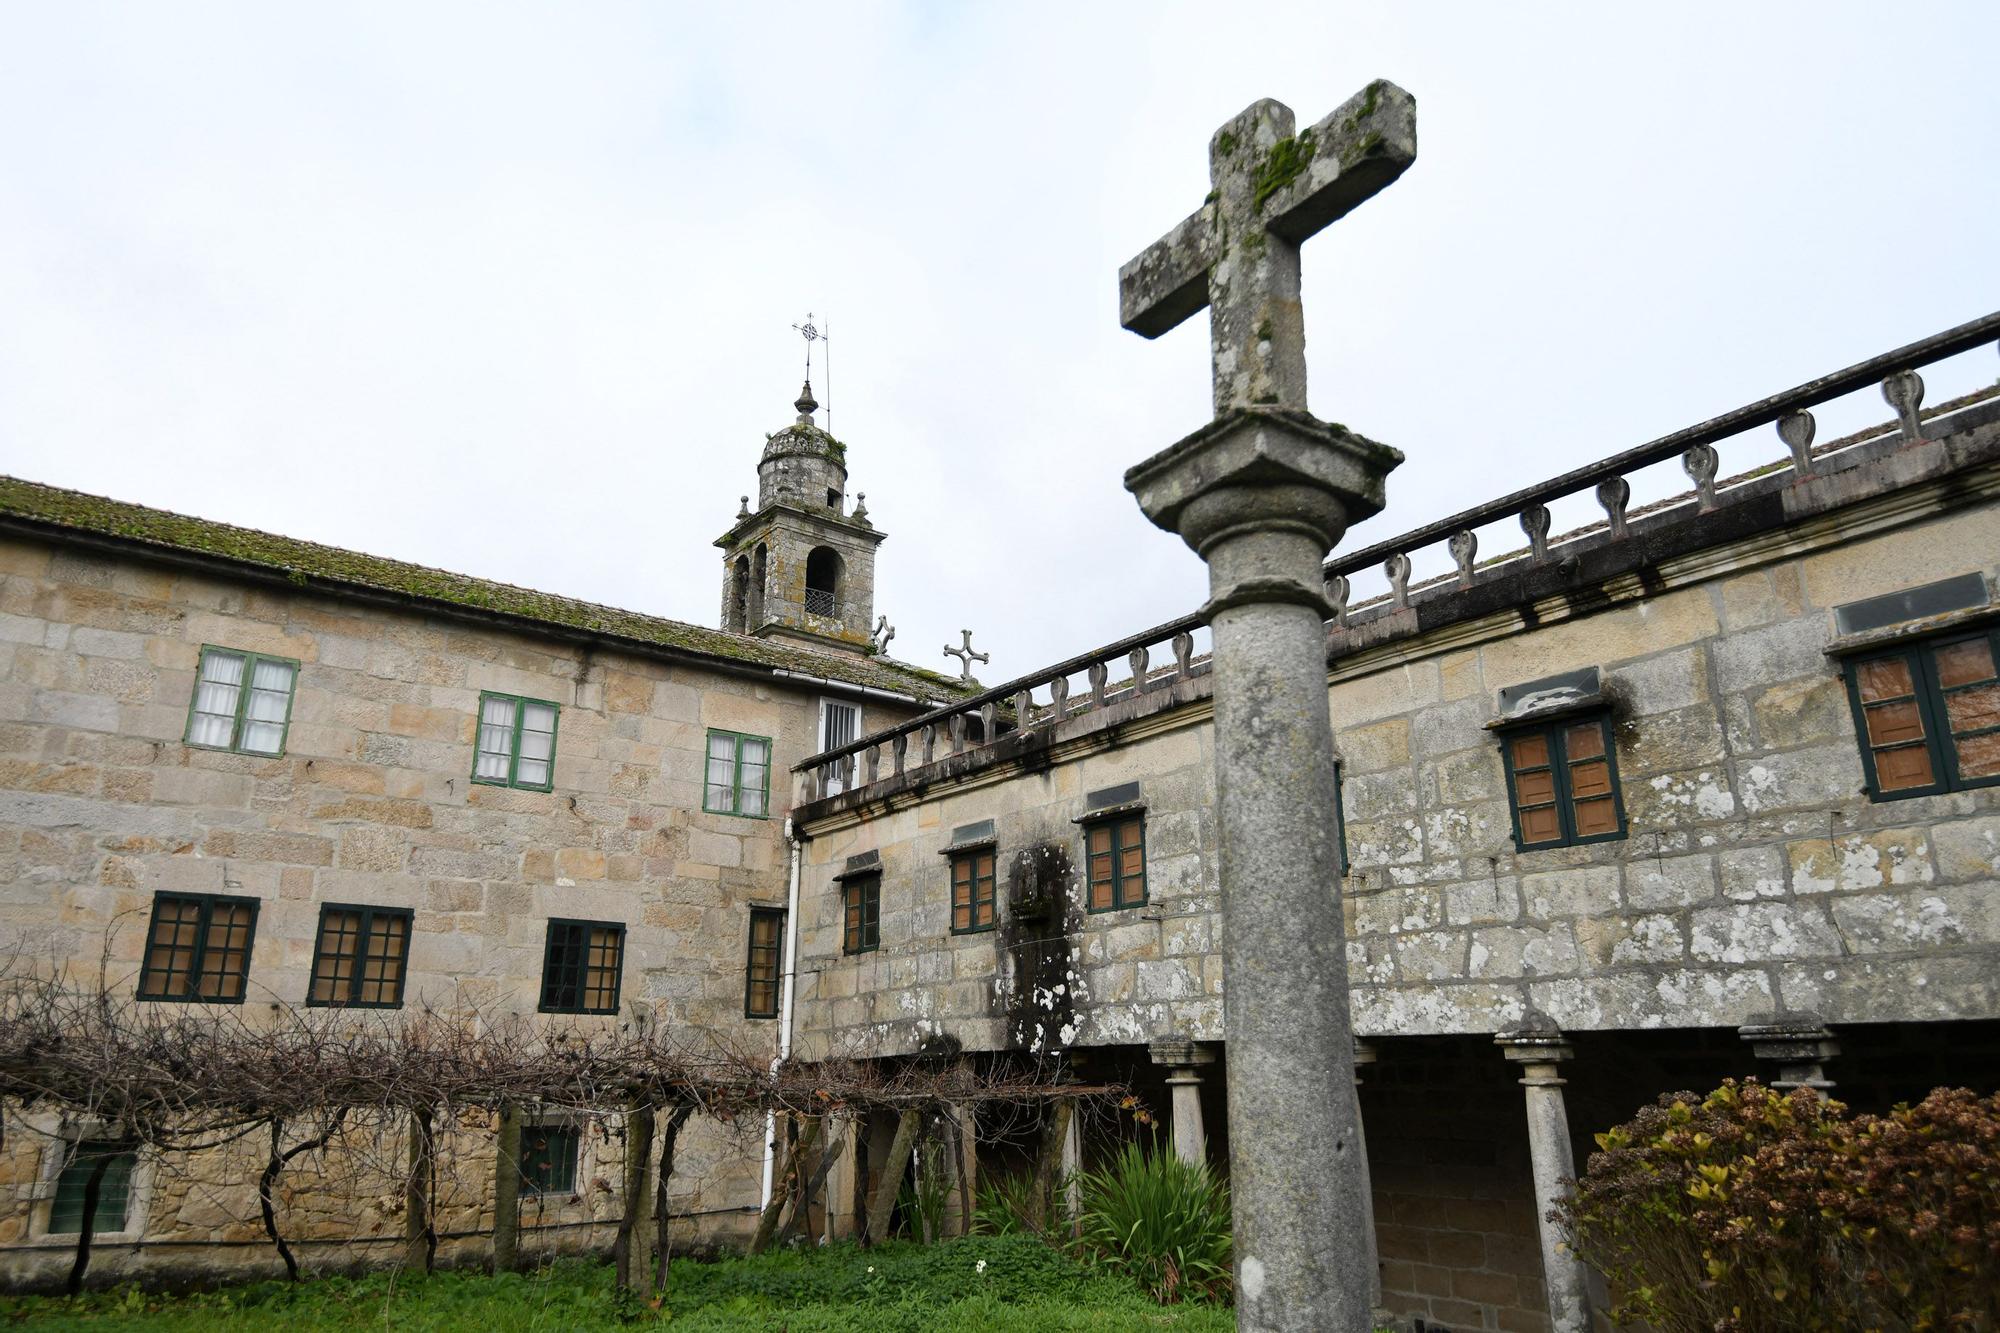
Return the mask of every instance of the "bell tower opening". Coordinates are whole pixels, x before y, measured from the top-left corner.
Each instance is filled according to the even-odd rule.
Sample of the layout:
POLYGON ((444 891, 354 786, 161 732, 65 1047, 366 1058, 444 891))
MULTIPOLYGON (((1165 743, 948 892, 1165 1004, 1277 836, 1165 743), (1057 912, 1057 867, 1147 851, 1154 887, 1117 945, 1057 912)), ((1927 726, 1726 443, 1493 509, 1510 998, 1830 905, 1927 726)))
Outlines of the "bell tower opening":
POLYGON ((805 608, 808 614, 830 618, 839 616, 841 561, 839 554, 830 547, 820 546, 812 549, 807 556, 805 575, 805 608))

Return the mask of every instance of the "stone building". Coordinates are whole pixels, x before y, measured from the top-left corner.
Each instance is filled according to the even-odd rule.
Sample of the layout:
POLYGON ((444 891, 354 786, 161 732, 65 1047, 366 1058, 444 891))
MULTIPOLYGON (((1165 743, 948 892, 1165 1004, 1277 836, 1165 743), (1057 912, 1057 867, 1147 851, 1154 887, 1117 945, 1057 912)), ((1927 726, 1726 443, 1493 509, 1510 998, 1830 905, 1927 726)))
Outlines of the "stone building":
MULTIPOLYGON (((24 953, 87 962, 109 947, 115 979, 139 997, 343 1002, 327 960, 379 938, 397 959, 401 1005, 639 1012, 778 1044, 779 997, 790 992, 795 1054, 1043 1056, 1134 1086, 1181 1153, 1227 1163, 1211 695, 1201 624, 1191 616, 984 692, 869 651, 875 528, 846 497, 846 449, 813 424, 810 391, 763 452, 758 494, 723 537, 722 631, 702 629, 36 486, 0 482, 0 922, 24 953), (183 916, 244 931, 241 963, 154 966, 146 941, 183 916), (788 831, 801 859, 795 897, 787 884, 788 831)), ((1992 318, 1332 562, 1326 664, 1341 782, 1325 818, 1341 837, 1347 957, 1374 1204, 1383 1308, 1435 1329, 1573 1329, 1590 1284, 1540 1224, 1552 1188, 1602 1130, 1661 1093, 1747 1074, 1832 1085, 1861 1106, 2000 1077, 2000 607, 2000 390, 1923 410, 1916 367, 2000 336, 1992 318), (1814 447, 1810 407, 1883 383, 1895 421, 1814 447), (1714 442, 1776 422, 1790 457, 1719 479, 1714 442), (1682 459, 1695 490, 1628 513, 1627 472, 1682 459), (1603 521, 1552 534, 1549 505, 1594 490, 1603 521), (1456 572, 1413 582, 1411 557, 1443 545, 1456 572), (1518 526, 1528 545, 1480 560, 1476 536, 1518 526), (1380 566, 1391 591, 1356 602, 1348 576, 1380 566)), ((107 1272, 200 1262, 204 1244, 254 1236, 248 1216, 150 1184, 136 1161, 107 1272)), ((61 1262, 64 1156, 53 1139, 9 1135, 0 1270, 23 1282, 61 1262)), ((725 1236, 758 1201, 758 1145, 716 1137, 697 1149, 675 1207, 725 1236)), ((883 1170, 888 1126, 867 1124, 831 1179, 825 1229, 850 1231, 853 1198, 883 1170)), ((601 1202, 557 1198, 549 1217, 580 1245, 603 1241, 601 1202)), ((558 1132, 572 1176, 615 1173, 558 1132)), ((483 1222, 476 1190, 453 1225, 476 1251, 483 1222)), ((1079 1135, 1079 1160, 1110 1145, 1079 1135)))
MULTIPOLYGON (((833 448, 809 420, 810 396, 763 461, 765 506, 731 535, 774 552, 761 614, 744 632, 694 626, 14 480, 0 480, 0 936, 14 967, 61 963, 88 982, 103 956, 110 988, 146 1003, 333 1004, 392 1010, 615 1017, 640 1011, 756 1049, 776 1042, 780 924, 787 910, 786 775, 800 757, 959 696, 964 684, 871 651, 865 632, 877 532, 821 494, 806 506, 791 486, 801 447, 833 448), (843 612, 827 616, 799 594, 808 535, 839 531, 843 612)), ((98 1257, 105 1276, 221 1262, 269 1263, 242 1243, 260 1233, 250 1171, 208 1188, 138 1160, 98 1257)), ((60 1146, 93 1130, 49 1122, 52 1138, 8 1130, 0 1156, 0 1276, 21 1283, 61 1270, 73 1219, 75 1173, 60 1146)), ((675 1207, 726 1237, 758 1203, 759 1144, 689 1138, 675 1207)), ((567 1159, 532 1211, 552 1228, 605 1240, 582 1224, 616 1215, 577 1180, 616 1179, 614 1148, 556 1126, 567 1159)), ((342 1218, 303 1201, 294 1236, 395 1235, 394 1218, 342 1218)), ((441 1220, 447 1233, 479 1230, 480 1193, 441 1220)), ((839 452, 818 454, 811 480, 845 483, 839 452)))

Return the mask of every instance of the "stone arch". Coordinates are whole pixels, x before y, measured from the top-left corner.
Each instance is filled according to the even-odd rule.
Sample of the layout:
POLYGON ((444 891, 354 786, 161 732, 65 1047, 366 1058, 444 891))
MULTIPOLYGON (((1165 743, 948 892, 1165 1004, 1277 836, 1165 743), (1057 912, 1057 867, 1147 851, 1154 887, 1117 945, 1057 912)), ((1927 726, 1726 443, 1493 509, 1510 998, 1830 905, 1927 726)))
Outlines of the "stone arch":
POLYGON ((824 617, 837 617, 839 613, 842 572, 841 556, 829 546, 817 546, 808 553, 805 571, 805 602, 807 613, 824 617))
POLYGON ((768 564, 767 547, 760 542, 754 549, 750 571, 747 604, 746 632, 755 632, 765 620, 764 608, 767 584, 768 564))
POLYGON ((731 587, 726 629, 739 633, 747 631, 750 575, 750 562, 748 556, 739 554, 732 566, 731 587))

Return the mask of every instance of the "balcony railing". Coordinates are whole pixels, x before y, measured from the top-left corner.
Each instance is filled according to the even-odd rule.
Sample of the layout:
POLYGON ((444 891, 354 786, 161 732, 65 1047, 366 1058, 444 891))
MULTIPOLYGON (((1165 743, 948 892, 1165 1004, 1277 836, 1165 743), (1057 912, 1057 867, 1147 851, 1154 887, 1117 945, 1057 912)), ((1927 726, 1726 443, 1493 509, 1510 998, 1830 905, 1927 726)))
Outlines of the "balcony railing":
POLYGON ((824 617, 834 617, 837 613, 836 595, 833 591, 808 587, 805 591, 805 609, 808 614, 824 617))
MULTIPOLYGON (((1324 570, 1336 627, 1348 624, 1352 576, 1379 567, 1387 577, 1391 613, 1410 604, 1412 555, 1443 544, 1457 572, 1420 591, 1459 589, 1493 577, 1501 566, 1476 562, 1478 528, 1514 518, 1527 538, 1526 558, 1535 566, 1551 560, 1551 503, 1592 490, 1612 542, 1626 538, 1632 473, 1677 457, 1695 487, 1691 500, 1704 513, 1717 505, 1718 442, 1773 424, 1791 456, 1763 470, 1789 469, 1795 481, 1809 479, 1826 467, 1826 456, 1811 450, 1817 423, 1810 409, 1878 383, 1908 443, 1923 439, 1919 413, 1925 387, 1916 369, 2000 339, 2000 311, 1397 537, 1330 560, 1324 570)), ((1051 726, 1145 692, 1163 689, 1207 672, 1206 656, 1196 656, 1196 636, 1206 637, 1205 622, 1193 614, 1084 654, 805 760, 794 767, 801 804, 828 795, 824 773, 840 775, 839 788, 853 791, 989 744, 1011 729, 1051 726)))

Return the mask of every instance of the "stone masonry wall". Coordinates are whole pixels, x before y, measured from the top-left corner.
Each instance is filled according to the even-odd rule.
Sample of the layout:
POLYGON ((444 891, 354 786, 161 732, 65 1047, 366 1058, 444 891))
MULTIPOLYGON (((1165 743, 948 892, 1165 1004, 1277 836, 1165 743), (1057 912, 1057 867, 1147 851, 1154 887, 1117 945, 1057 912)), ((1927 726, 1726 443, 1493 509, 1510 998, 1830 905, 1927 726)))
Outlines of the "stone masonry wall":
MULTIPOLYGON (((1817 532, 1709 551, 1600 608, 1539 608, 1533 627, 1514 614, 1366 650, 1336 665, 1330 688, 1352 867, 1344 886, 1357 1029, 1364 1035, 1501 1031, 1537 1008, 1568 1030, 1735 1025, 1777 1009, 1814 1010, 1833 1023, 2000 1015, 2000 789, 1870 803, 1839 666, 1825 656, 1833 606, 1967 572, 2000 573, 2000 509, 1987 502, 1938 517, 1885 504, 1817 532), (1488 730, 1500 688, 1594 665, 1616 701, 1616 750, 1630 832, 1624 840, 1564 849, 1514 851, 1499 744, 1488 730)), ((1118 1044, 1177 1034, 1221 1039, 1209 727, 1205 700, 1066 743, 1066 750, 921 785, 888 801, 811 819, 802 907, 802 1027, 834 1046, 880 1041, 900 1050, 938 1029, 981 1049, 1008 1044, 1009 1014, 1038 1007, 1057 1043, 1118 1044), (1079 865, 1086 792, 1137 779, 1147 806, 1149 903, 1123 911, 1086 915, 1072 868, 1061 929, 1067 989, 1027 986, 1006 930, 1006 869, 1020 851, 1055 846, 1079 865), (984 935, 950 935, 945 848, 956 825, 996 821, 1003 929, 984 935), (850 854, 877 850, 883 863, 881 952, 841 956, 836 875, 850 854)))
MULTIPOLYGON (((244 1019, 304 1000, 321 903, 385 905, 415 910, 404 1008, 534 1014, 537 1004, 549 917, 621 921, 628 928, 621 1003, 752 1049, 775 1042, 777 1024, 743 1018, 748 907, 786 903, 785 768, 816 744, 817 695, 747 678, 356 603, 347 603, 27 540, 0 541, 0 946, 39 965, 57 961, 93 977, 103 952, 114 992, 132 993, 153 896, 160 891, 226 893, 260 900, 244 1019), (273 758, 198 750, 182 743, 203 644, 283 655, 301 662, 285 755, 273 758), (478 695, 487 688, 560 705, 552 792, 471 784, 478 695), (772 816, 763 820, 702 812, 703 754, 710 727, 774 737, 772 816)), ((710 1208, 755 1201, 756 1152, 714 1166, 702 1187, 710 1208)), ((22 1238, 22 1224, 0 1221, 0 1243, 22 1238)), ((39 1150, 9 1135, 9 1153, 39 1150)), ((201 1231, 182 1217, 175 1236, 201 1231)))

